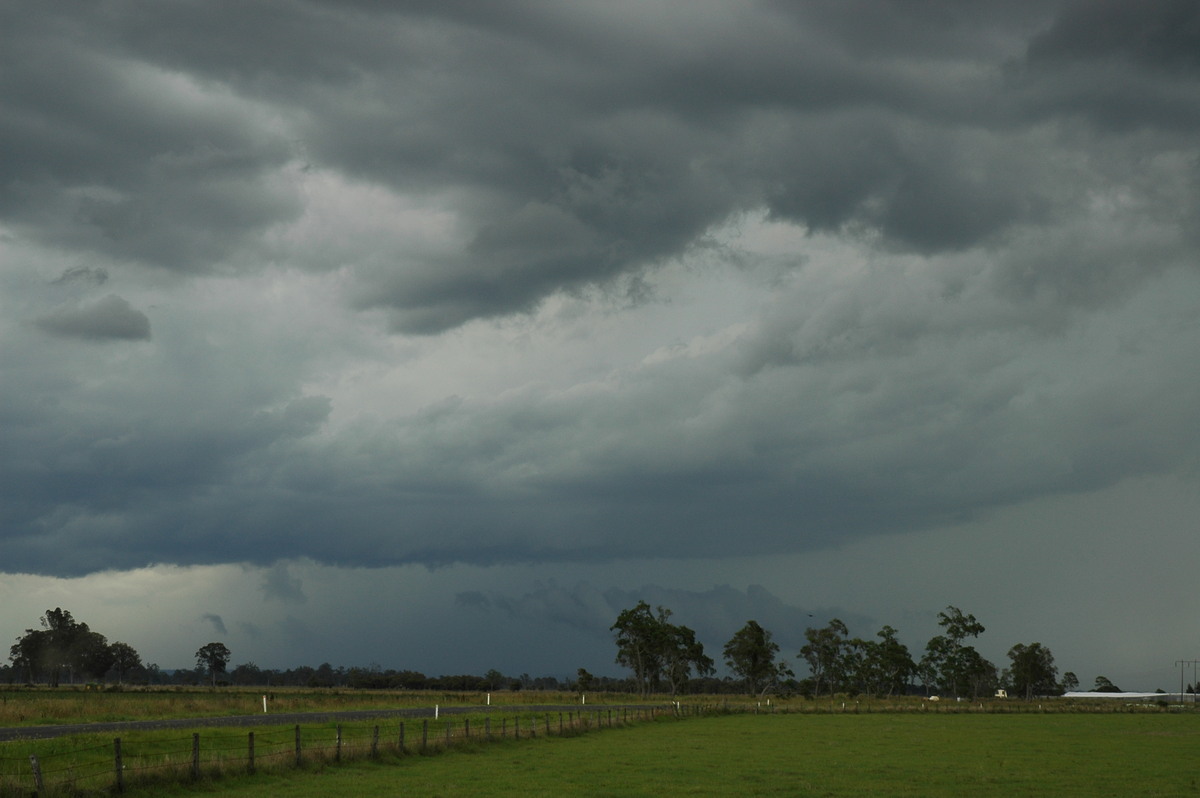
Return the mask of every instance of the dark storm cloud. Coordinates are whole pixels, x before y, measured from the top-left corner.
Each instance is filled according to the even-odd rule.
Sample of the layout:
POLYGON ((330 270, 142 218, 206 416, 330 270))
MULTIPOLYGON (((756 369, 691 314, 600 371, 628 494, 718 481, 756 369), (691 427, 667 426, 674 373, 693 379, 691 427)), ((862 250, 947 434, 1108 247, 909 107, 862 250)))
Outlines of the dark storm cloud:
POLYGON ((109 295, 99 300, 77 307, 66 307, 58 309, 35 321, 37 327, 55 335, 92 340, 150 340, 151 331, 149 319, 144 313, 135 309, 124 299, 116 295, 109 295))
MULTIPOLYGON (((721 646, 749 620, 756 620, 773 634, 775 642, 785 649, 784 657, 791 658, 804 643, 803 633, 806 628, 823 626, 835 615, 827 608, 805 608, 788 605, 761 585, 750 584, 744 591, 723 584, 707 590, 684 590, 648 584, 634 590, 612 588, 601 590, 585 581, 566 588, 552 581, 520 595, 496 594, 485 596, 477 591, 459 594, 458 604, 480 613, 501 613, 506 617, 531 621, 543 627, 569 627, 605 640, 613 638, 611 626, 622 611, 645 601, 653 608, 663 607, 672 613, 671 621, 692 628, 714 657, 718 657, 721 646)), ((837 616, 850 626, 852 633, 868 637, 875 631, 877 621, 855 613, 837 612, 837 616)))
MULTIPOLYGON (((38 253, 11 282, 34 341, 8 345, 0 416, 0 468, 6 567, 69 573, 158 562, 276 561, 289 556, 342 564, 554 561, 783 552, 955 520, 1048 493, 1088 490, 1194 463, 1193 311, 1182 275, 1196 272, 1198 194, 1195 12, 1178 3, 491 3, 129 2, 64 9, 51 3, 0 11, 0 221, 4 243, 38 253), (747 217, 797 225, 810 235, 767 266, 739 257, 747 284, 771 283, 770 296, 722 325, 740 330, 723 349, 658 359, 589 352, 569 388, 516 384, 416 410, 423 382, 453 383, 454 357, 408 376, 404 359, 420 347, 403 333, 467 335, 468 322, 535 311, 543 300, 641 284, 659 268, 720 247, 713 230, 747 217), (165 299, 151 347, 73 347, 110 360, 57 362, 37 347, 68 347, 37 331, 84 340, 150 340, 150 319, 120 296, 68 302, 38 292, 86 290, 110 273, 165 299), (826 282, 809 263, 836 246, 846 274, 826 282), (382 398, 354 393, 384 367, 401 373, 382 398), (451 218, 441 228, 424 218, 401 224, 399 205, 451 218), (374 335, 375 312, 389 321, 392 341, 346 338, 374 335), (341 230, 377 211, 370 236, 341 230), (363 184, 378 191, 356 206, 349 195, 363 184), (306 289, 328 304, 292 304, 306 289)), ((463 594, 460 603, 533 616, 539 599, 463 594)), ((305 592, 286 570, 270 572, 261 588, 267 597, 300 602, 305 592)), ((583 626, 598 597, 554 594, 583 626)), ((523 337, 516 333, 503 357, 520 358, 523 337)))

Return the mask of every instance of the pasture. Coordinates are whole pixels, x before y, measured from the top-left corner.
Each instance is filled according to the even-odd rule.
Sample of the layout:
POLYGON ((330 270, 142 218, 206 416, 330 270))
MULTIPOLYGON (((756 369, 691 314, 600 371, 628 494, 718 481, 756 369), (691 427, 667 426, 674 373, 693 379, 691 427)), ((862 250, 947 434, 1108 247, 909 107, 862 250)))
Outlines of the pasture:
POLYGON ((1200 739, 1200 717, 1191 713, 1068 714, 963 714, 754 714, 706 716, 677 722, 668 720, 582 736, 553 737, 483 746, 472 752, 410 757, 381 763, 360 761, 339 767, 227 780, 215 785, 156 788, 156 795, 188 796, 213 790, 228 796, 270 795, 285 798, 328 796, 562 796, 843 796, 1194 796, 1200 789, 1193 762, 1200 739))
MULTIPOLYGON (((407 720, 407 743, 404 721, 396 718, 339 724, 314 722, 304 725, 303 765, 296 767, 293 751, 300 745, 293 726, 255 726, 250 763, 257 773, 247 776, 247 728, 204 728, 200 766, 191 771, 191 734, 175 730, 122 732, 129 795, 415 795, 821 795, 1119 795, 1174 796, 1200 793, 1200 782, 1189 766, 1200 739, 1200 715, 1193 707, 1052 701, 1045 706, 1011 701, 939 706, 911 700, 872 702, 792 699, 767 708, 708 699, 685 705, 685 717, 609 708, 589 698, 588 712, 546 712, 528 704, 559 701, 580 709, 577 695, 534 693, 496 695, 489 708, 481 694, 309 691, 269 694, 270 708, 291 711, 450 707, 470 708, 471 714, 407 720)), ((111 693, 4 691, 2 706, 7 725, 128 719, 228 716, 261 712, 261 691, 175 691, 111 693)), ((35 753, 75 780, 46 788, 44 795, 105 794, 113 787, 112 733, 0 743, 0 759, 9 775, 0 777, 0 794, 29 795, 28 754, 35 753)))

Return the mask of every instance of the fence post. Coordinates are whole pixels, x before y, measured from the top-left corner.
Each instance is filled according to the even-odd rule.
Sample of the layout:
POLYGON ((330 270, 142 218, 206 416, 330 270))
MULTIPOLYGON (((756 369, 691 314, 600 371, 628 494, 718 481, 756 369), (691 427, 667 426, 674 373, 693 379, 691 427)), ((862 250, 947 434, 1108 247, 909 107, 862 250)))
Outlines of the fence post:
POLYGON ((248 733, 248 773, 252 775, 255 773, 255 739, 254 732, 252 731, 248 733))
POLYGON ((341 762, 342 742, 342 727, 340 723, 336 725, 335 761, 336 762, 341 762))
POLYGON ((300 726, 298 723, 295 727, 295 766, 300 767, 302 763, 301 742, 301 731, 300 726))
POLYGON ((559 731, 560 737, 564 732, 563 713, 559 711, 559 718, 558 716, 559 724, 559 731))
POLYGON ((31 754, 29 757, 36 787, 38 795, 45 789, 40 765, 36 756, 31 754))
POLYGON ((378 755, 379 729, 379 725, 374 725, 373 730, 371 749, 371 757, 375 759, 378 755))
POLYGON ((425 751, 428 744, 428 719, 423 719, 422 724, 422 735, 421 750, 425 751))
POLYGON ((514 739, 518 740, 520 739, 519 722, 519 716, 514 718, 514 739))
POLYGON ((485 718, 485 735, 486 739, 490 742, 492 739, 491 725, 491 721, 490 716, 485 718))
POLYGON ((193 733, 192 758, 192 765, 191 774, 193 780, 198 780, 200 776, 200 761, 199 757, 200 745, 200 733, 193 733))
POLYGON ((124 790, 123 765, 123 760, 121 748, 121 740, 119 737, 114 739, 114 756, 115 778, 116 791, 121 794, 124 790))
POLYGON ((405 746, 405 725, 403 721, 400 721, 399 728, 399 750, 402 755, 406 753, 405 746))

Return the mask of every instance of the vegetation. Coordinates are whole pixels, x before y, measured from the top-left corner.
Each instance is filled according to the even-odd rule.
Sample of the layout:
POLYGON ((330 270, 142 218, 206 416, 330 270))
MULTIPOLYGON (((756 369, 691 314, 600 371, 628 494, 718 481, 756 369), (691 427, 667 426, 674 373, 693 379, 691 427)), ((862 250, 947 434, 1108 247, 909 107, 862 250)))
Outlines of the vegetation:
POLYGON ((750 693, 760 695, 777 688, 781 681, 793 675, 784 663, 778 663, 774 660, 780 649, 777 643, 772 642, 772 635, 755 621, 751 620, 726 643, 723 651, 726 663, 734 673, 744 679, 750 693))
MULTIPOLYGON (((1183 766, 1200 741, 1200 731, 1191 717, 1172 715, 837 715, 817 717, 766 714, 710 717, 693 722, 658 722, 614 733, 561 738, 555 737, 483 747, 468 754, 356 762, 342 767, 222 780, 219 793, 228 796, 272 795, 281 798, 380 794, 487 796, 530 795, 633 796, 659 795, 842 796, 1007 796, 1019 794, 1068 796, 1193 794, 1198 779, 1183 766)), ((197 787, 157 785, 154 795, 193 795, 197 787)))
MULTIPOLYGON (((494 668, 482 676, 467 674, 428 676, 418 671, 366 667, 302 666, 285 670, 261 668, 251 661, 229 668, 232 653, 222 642, 209 642, 195 652, 196 669, 161 670, 155 663, 143 663, 136 649, 123 642, 111 642, 60 607, 45 612, 38 629, 27 629, 10 648, 10 665, 0 667, 0 681, 51 685, 90 683, 145 686, 296 687, 378 690, 512 691, 529 690, 651 694, 664 689, 672 695, 727 694, 832 696, 838 694, 886 697, 918 693, 977 699, 1003 687, 1013 696, 1030 700, 1078 688, 1078 676, 1067 670, 1059 682, 1052 652, 1041 643, 1013 645, 1008 654, 1011 664, 1002 673, 967 642, 985 632, 983 624, 952 605, 936 616, 943 632, 929 640, 918 663, 899 639, 897 630, 886 624, 872 639, 855 638, 841 619, 804 630, 805 644, 796 656, 808 666, 808 677, 795 679, 770 631, 751 619, 723 646, 724 661, 732 676, 715 677, 713 662, 691 628, 672 622, 672 610, 643 601, 619 614, 611 628, 617 648, 615 661, 631 671, 627 679, 595 675, 580 667, 574 680, 552 676, 506 676, 494 668)), ((1095 692, 1120 692, 1106 677, 1097 677, 1095 692)))
POLYGON ((621 612, 611 629, 616 633, 617 654, 616 662, 631 669, 640 696, 657 690, 664 677, 669 685, 672 697, 676 695, 681 687, 688 680, 692 667, 703 676, 714 671, 713 661, 706 656, 692 629, 669 623, 671 611, 659 606, 656 615, 645 601, 640 601, 634 608, 621 612))

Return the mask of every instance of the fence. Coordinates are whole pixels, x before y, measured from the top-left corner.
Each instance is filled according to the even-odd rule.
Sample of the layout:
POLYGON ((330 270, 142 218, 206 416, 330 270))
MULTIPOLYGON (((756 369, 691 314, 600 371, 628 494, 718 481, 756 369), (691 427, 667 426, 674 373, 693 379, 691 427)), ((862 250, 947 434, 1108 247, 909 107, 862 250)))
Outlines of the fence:
MULTIPOLYGON (((263 726, 244 732, 222 729, 175 736, 170 732, 141 732, 90 745, 80 745, 78 739, 67 737, 38 741, 13 741, 0 747, 0 796, 67 795, 84 791, 120 792, 157 783, 217 778, 234 773, 244 774, 365 758, 394 757, 438 751, 457 746, 558 735, 570 735, 657 719, 661 716, 686 714, 682 707, 641 706, 575 711, 411 719, 379 723, 362 722, 283 727, 263 726), (32 754, 11 755, 22 743, 38 750, 32 754)), ((701 712, 696 708, 685 710, 689 714, 701 712)))

